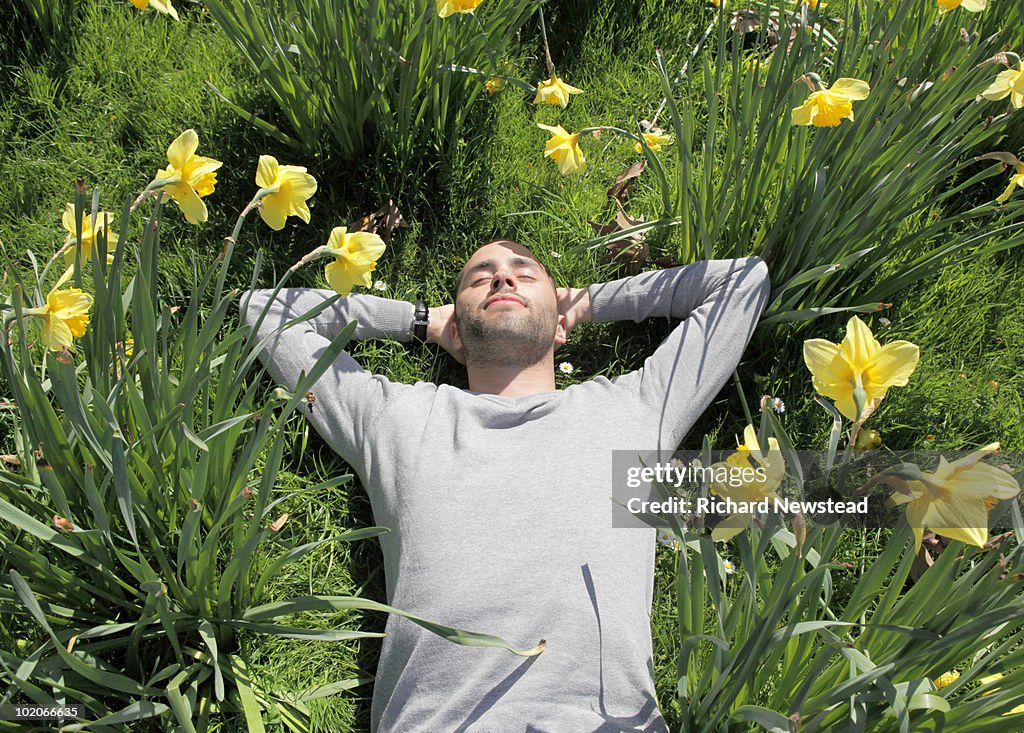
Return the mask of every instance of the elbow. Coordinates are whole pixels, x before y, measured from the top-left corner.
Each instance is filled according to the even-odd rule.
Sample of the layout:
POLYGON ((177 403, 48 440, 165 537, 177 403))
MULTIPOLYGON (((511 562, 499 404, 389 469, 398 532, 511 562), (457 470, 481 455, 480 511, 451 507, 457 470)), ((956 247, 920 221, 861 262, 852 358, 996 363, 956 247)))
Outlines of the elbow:
POLYGON ((239 299, 239 314, 243 323, 250 326, 258 320, 261 313, 266 307, 269 300, 270 291, 263 289, 256 289, 243 291, 239 299))
POLYGON ((752 272, 753 276, 759 283, 762 289, 770 290, 771 284, 768 266, 764 260, 758 256, 751 256, 752 266, 752 272))
POLYGON ((756 299, 758 313, 762 313, 767 306, 771 292, 771 282, 768 267, 765 261, 757 255, 747 257, 740 278, 739 286, 748 290, 756 299))
POLYGON ((751 255, 742 260, 742 266, 738 276, 742 285, 753 290, 768 292, 771 288, 771 284, 769 272, 767 264, 762 258, 756 255, 751 255))

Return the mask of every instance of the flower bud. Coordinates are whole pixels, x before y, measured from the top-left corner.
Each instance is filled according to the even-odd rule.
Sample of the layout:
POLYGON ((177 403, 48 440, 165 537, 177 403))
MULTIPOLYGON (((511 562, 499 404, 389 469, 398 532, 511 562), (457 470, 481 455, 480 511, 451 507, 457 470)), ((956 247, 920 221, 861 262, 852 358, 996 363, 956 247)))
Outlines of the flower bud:
POLYGON ((857 450, 863 451, 876 449, 883 443, 880 434, 875 430, 869 429, 867 430, 861 430, 858 434, 854 447, 857 450))

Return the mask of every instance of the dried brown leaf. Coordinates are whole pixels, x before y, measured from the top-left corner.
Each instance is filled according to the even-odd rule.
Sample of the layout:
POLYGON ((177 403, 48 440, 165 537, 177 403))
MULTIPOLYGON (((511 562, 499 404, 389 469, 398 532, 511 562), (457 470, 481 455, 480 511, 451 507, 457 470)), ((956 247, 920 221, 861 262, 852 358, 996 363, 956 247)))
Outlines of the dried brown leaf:
POLYGON ((626 168, 616 179, 614 183, 607 191, 607 196, 620 202, 624 200, 628 195, 628 188, 631 182, 639 176, 645 170, 647 162, 647 158, 642 159, 626 168))
POLYGON ((387 203, 376 211, 363 217, 349 225, 348 232, 368 232, 378 234, 385 242, 389 242, 394 230, 398 228, 408 228, 408 224, 401 214, 393 200, 389 199, 387 203))
POLYGON ((757 11, 749 10, 740 10, 733 13, 730 23, 730 27, 734 32, 744 34, 750 33, 756 31, 760 26, 761 20, 760 15, 757 11))

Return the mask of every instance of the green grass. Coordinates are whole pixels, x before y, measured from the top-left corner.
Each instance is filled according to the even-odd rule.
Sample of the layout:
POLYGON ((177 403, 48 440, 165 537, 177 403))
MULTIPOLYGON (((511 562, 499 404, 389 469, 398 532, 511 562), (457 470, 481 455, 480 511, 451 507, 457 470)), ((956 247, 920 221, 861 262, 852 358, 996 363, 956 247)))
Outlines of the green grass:
MULTIPOLYGON (((171 205, 163 238, 162 290, 174 294, 192 268, 207 268, 253 190, 257 155, 272 153, 283 163, 306 165, 319 181, 311 225, 290 223, 280 234, 269 231, 255 215, 246 225, 236 250, 239 263, 231 285, 247 288, 253 259, 260 248, 268 258, 260 285, 270 286, 283 269, 326 239, 331 228, 353 221, 393 196, 412 226, 397 235, 376 272, 392 297, 410 300, 424 292, 431 302, 449 301, 453 278, 466 257, 487 238, 511 237, 531 247, 550 268, 559 284, 579 286, 616 276, 593 253, 578 250, 594 222, 608 222, 614 211, 604 192, 621 170, 637 159, 630 143, 610 134, 584 141, 589 167, 583 177, 562 177, 541 152, 547 136, 535 123, 560 124, 571 130, 602 123, 628 127, 653 114, 659 101, 653 49, 679 59, 712 13, 703 4, 642 0, 601 3, 567 0, 548 9, 548 28, 560 77, 586 90, 565 109, 535 106, 514 88, 478 100, 466 137, 453 143, 443 160, 426 160, 421 187, 394 191, 392 172, 371 160, 299 160, 237 118, 206 87, 207 80, 261 116, 273 117, 272 107, 234 49, 198 7, 186 4, 179 24, 115 1, 88 3, 71 47, 46 50, 3 33, 0 78, 11 92, 0 101, 0 233, 12 265, 27 273, 26 249, 47 258, 64 238, 59 219, 76 175, 101 188, 102 205, 116 213, 165 163, 165 147, 184 128, 200 132, 200 153, 224 161, 206 225, 192 228, 171 205)), ((886 314, 890 328, 871 323, 882 342, 905 338, 921 346, 921 363, 907 388, 893 389, 871 424, 892 448, 965 448, 999 439, 1007 448, 1023 447, 1024 282, 1017 252, 949 268, 937 281, 917 284, 886 314)), ((372 522, 368 499, 355 478, 346 488, 311 494, 308 487, 349 470, 296 415, 291 440, 291 471, 278 477, 291 517, 281 542, 299 544, 372 522)), ((752 402, 762 394, 781 395, 788 406, 782 422, 802 448, 823 446, 831 421, 813 401, 810 380, 800 355, 803 338, 841 339, 844 319, 828 319, 799 330, 789 327, 758 334, 739 372, 752 402)), ((243 636, 239 641, 254 673, 289 691, 373 673, 380 640, 333 644, 243 636)), ((582 326, 555 358, 575 365, 573 376, 556 375, 560 385, 637 368, 671 328, 667 323, 582 326)), ((327 544, 306 558, 301 571, 274 580, 276 594, 361 592, 383 601, 384 587, 378 544, 327 544)), ((401 344, 364 342, 351 349, 365 367, 399 381, 436 380, 466 386, 464 371, 441 351, 408 352, 401 344)), ((672 725, 673 709, 675 635, 672 552, 660 547, 653 617, 657 696, 672 725)), ((369 727, 370 684, 311 704, 316 731, 364 730, 369 727)), ((683 447, 697 447, 707 432, 717 448, 731 448, 744 423, 736 389, 729 385, 690 434, 683 447)), ((533 29, 524 34, 515 67, 531 82, 546 76, 538 34, 533 29)), ((641 178, 626 206, 631 215, 651 216, 656 209, 652 180, 641 178)), ((381 615, 339 614, 304 623, 383 630, 381 615)), ((320 268, 300 272, 291 285, 324 286, 320 268)), ((846 559, 860 566, 870 562, 872 544, 852 546, 846 559)), ((3 412, 0 442, 3 452, 13 452, 9 413, 3 412)), ((652 256, 674 253, 672 240, 652 237, 652 256)), ((0 624, 0 644, 12 644, 9 629, 0 624)))

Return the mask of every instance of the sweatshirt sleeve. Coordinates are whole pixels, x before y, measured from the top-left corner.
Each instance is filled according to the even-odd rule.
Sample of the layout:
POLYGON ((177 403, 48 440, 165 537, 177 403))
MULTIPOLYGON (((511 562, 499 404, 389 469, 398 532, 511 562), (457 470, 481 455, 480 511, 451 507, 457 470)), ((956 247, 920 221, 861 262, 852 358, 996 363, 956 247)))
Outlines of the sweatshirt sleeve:
POLYGON ((639 369, 616 379, 616 383, 635 390, 640 400, 656 412, 658 421, 659 450, 674 450, 724 385, 738 364, 768 300, 770 285, 767 266, 758 256, 730 260, 711 260, 659 271, 653 271, 589 287, 592 322, 623 320, 638 322, 654 316, 683 319, 639 369))
MULTIPOLYGON (((258 356, 274 380, 293 391, 302 372, 308 373, 333 340, 351 320, 358 321, 352 338, 388 338, 408 342, 414 313, 414 304, 368 295, 351 295, 340 299, 314 317, 285 329, 268 343, 258 356)), ((386 377, 370 374, 343 350, 311 388, 315 400, 310 411, 306 401, 300 402, 299 408, 326 442, 360 474, 365 476, 365 468, 362 464, 363 442, 368 427, 395 390, 405 385, 391 383, 386 377)), ((291 320, 301 316, 335 294, 332 290, 303 288, 282 289, 273 300, 273 289, 245 290, 240 299, 240 315, 245 324, 254 328, 264 308, 268 312, 259 327, 255 338, 257 343, 291 320)))

